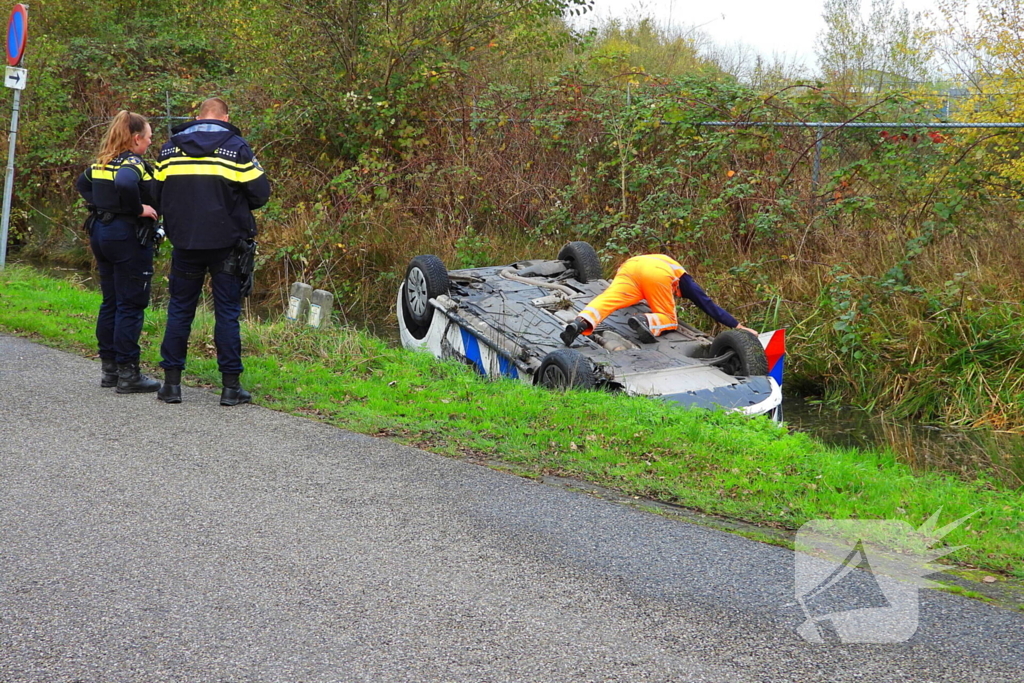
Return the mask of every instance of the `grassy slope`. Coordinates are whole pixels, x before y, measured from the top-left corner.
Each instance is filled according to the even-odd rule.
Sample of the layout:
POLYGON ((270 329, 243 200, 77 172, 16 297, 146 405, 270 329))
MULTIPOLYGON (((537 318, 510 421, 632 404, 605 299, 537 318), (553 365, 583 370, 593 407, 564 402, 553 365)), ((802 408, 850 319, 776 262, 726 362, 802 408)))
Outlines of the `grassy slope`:
MULTIPOLYGON (((244 379, 260 405, 312 416, 355 431, 388 436, 444 454, 480 457, 514 464, 519 471, 564 474, 711 513, 739 518, 762 525, 795 529, 810 518, 901 518, 916 527, 941 507, 940 524, 980 511, 946 538, 949 544, 966 546, 951 556, 963 563, 1021 574, 1024 557, 1024 491, 1008 491, 987 480, 967 482, 939 473, 916 474, 890 454, 827 447, 805 436, 788 434, 765 420, 701 411, 688 411, 648 399, 593 392, 552 393, 511 381, 487 382, 462 365, 388 347, 383 341, 353 330, 314 331, 279 323, 242 324, 247 370, 244 379)), ((94 354, 93 324, 100 296, 73 282, 48 278, 19 266, 0 271, 0 328, 86 355, 94 354)), ((193 332, 187 383, 219 383, 212 343, 212 315, 200 313, 193 332)), ((144 331, 143 363, 155 368, 165 311, 149 310, 144 331)))

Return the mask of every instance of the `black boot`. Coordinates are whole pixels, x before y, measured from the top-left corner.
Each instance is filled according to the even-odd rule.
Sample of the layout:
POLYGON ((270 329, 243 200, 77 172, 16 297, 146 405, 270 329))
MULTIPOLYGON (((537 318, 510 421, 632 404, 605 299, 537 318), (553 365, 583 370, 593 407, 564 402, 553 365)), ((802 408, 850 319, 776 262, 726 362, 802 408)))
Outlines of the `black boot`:
POLYGON ((173 370, 167 369, 165 373, 164 383, 160 388, 157 395, 158 399, 166 403, 182 403, 180 382, 181 376, 181 370, 173 370))
POLYGON ((160 386, 160 382, 140 373, 139 366, 136 362, 126 364, 118 364, 118 378, 116 390, 117 394, 142 393, 148 393, 157 391, 160 386))
POLYGON ((628 320, 629 327, 634 331, 641 342, 647 344, 652 344, 657 342, 656 338, 651 331, 645 317, 638 315, 633 315, 628 320))
POLYGON ((223 387, 220 401, 220 405, 231 406, 251 402, 251 394, 241 387, 238 374, 232 374, 222 373, 223 387))
POLYGON ((104 388, 109 388, 117 386, 118 380, 118 367, 115 360, 111 359, 101 359, 102 367, 102 373, 100 386, 104 388))
POLYGON ((560 334, 560 338, 567 347, 571 345, 574 340, 584 331, 589 327, 586 321, 581 318, 577 318, 572 322, 570 322, 560 334))

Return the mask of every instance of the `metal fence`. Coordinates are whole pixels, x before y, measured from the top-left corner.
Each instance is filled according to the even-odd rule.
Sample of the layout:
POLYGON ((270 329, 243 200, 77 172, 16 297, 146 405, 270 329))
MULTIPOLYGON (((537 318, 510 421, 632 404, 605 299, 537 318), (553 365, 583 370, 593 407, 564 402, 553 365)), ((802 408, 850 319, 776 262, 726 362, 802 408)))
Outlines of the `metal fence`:
POLYGON ((811 188, 814 194, 820 189, 823 152, 826 143, 830 138, 835 139, 835 133, 846 129, 853 130, 862 129, 927 131, 973 129, 1024 129, 1024 123, 1011 122, 1003 123, 913 123, 879 122, 799 122, 777 121, 773 122, 729 121, 707 121, 698 125, 708 127, 740 128, 749 127, 790 128, 803 128, 814 132, 814 152, 812 165, 811 188))
MULTIPOLYGON (((822 190, 823 172, 837 171, 860 159, 867 158, 872 152, 869 146, 873 141, 851 133, 866 129, 932 133, 944 131, 988 129, 1011 131, 1024 129, 1024 122, 985 123, 937 122, 908 123, 904 122, 818 121, 730 121, 713 120, 697 123, 697 127, 734 129, 751 128, 782 129, 802 129, 808 132, 806 143, 791 138, 788 143, 795 159, 806 159, 809 167, 803 177, 811 197, 817 197, 822 190)), ((529 117, 500 117, 489 111, 471 115, 431 119, 428 123, 442 127, 450 127, 455 136, 464 135, 468 130, 478 131, 495 127, 508 126, 526 128, 554 120, 543 116, 529 117)), ((904 136, 897 134, 886 138, 888 142, 898 141, 904 136)), ((673 125, 668 121, 661 121, 661 125, 673 125)))

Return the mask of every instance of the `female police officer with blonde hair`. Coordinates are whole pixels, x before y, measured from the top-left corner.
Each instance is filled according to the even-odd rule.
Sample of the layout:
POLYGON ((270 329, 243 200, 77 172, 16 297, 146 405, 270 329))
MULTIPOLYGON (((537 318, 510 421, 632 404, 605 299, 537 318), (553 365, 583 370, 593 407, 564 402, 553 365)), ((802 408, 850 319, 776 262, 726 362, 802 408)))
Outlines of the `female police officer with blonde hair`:
POLYGON ((161 383, 139 373, 140 352, 139 341, 144 319, 144 309, 148 306, 153 268, 153 227, 158 216, 152 197, 152 167, 142 158, 152 142, 152 129, 144 116, 122 110, 116 114, 104 136, 96 160, 77 180, 76 187, 90 208, 91 214, 86 224, 89 231, 90 245, 98 266, 102 296, 96 327, 96 334, 102 365, 101 387, 116 387, 117 393, 141 393, 157 391, 161 383))

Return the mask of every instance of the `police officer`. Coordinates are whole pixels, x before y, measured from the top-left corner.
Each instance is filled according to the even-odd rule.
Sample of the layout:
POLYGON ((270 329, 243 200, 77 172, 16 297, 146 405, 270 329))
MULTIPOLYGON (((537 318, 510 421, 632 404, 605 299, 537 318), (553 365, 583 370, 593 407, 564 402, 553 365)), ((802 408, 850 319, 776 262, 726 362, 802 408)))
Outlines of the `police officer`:
POLYGON ((140 353, 139 340, 144 320, 144 309, 148 306, 153 268, 153 226, 158 216, 153 195, 153 168, 142 158, 152 142, 152 129, 144 116, 122 110, 115 116, 103 138, 96 162, 87 168, 77 180, 76 187, 90 208, 90 216, 86 223, 90 237, 90 246, 97 262, 102 296, 96 327, 96 334, 102 366, 101 387, 116 387, 116 393, 141 393, 157 391, 160 383, 140 373, 139 366, 140 353))
POLYGON ((156 196, 163 210, 166 233, 172 245, 167 326, 160 350, 165 377, 157 398, 168 403, 181 403, 180 377, 186 363, 188 339, 206 274, 210 275, 215 314, 215 342, 223 386, 220 404, 231 406, 247 402, 252 398, 239 382, 243 371, 239 322, 243 283, 237 270, 244 250, 257 232, 252 212, 268 202, 271 188, 263 170, 237 128, 229 122, 228 107, 221 98, 206 99, 200 106, 198 119, 175 127, 172 138, 163 145, 156 166, 156 196))

